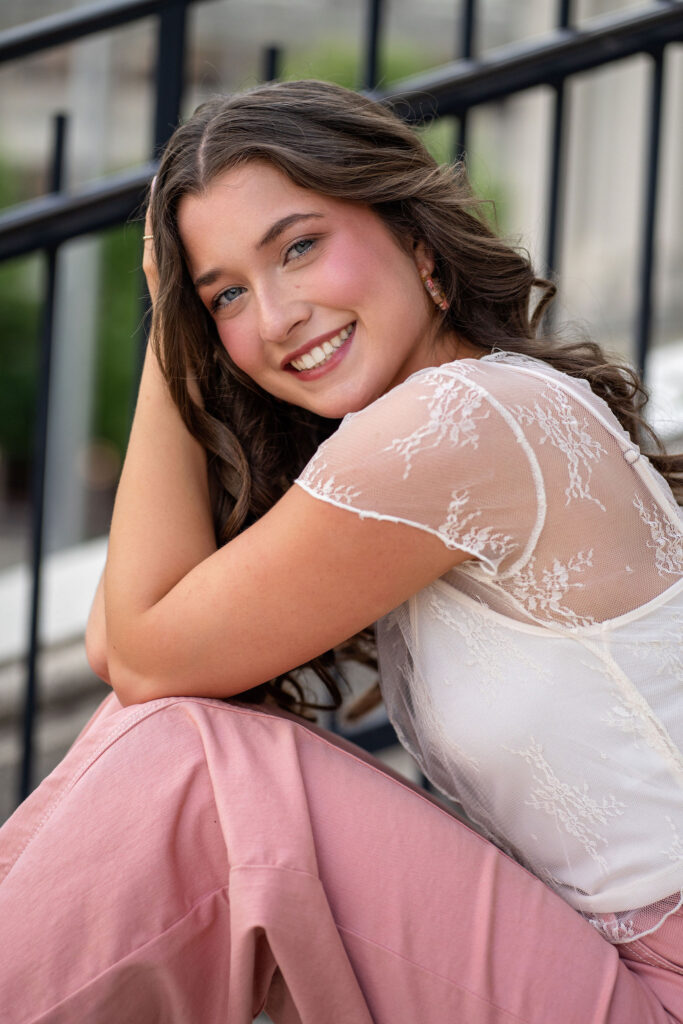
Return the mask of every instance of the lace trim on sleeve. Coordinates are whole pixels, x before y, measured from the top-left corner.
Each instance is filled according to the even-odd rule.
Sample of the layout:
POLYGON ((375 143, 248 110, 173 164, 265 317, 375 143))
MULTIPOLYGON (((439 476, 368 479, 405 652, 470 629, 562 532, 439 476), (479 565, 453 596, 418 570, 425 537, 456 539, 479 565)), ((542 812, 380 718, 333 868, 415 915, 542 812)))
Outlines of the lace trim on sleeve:
POLYGON ((531 557, 546 518, 546 498, 541 471, 535 453, 515 417, 475 377, 480 372, 478 364, 466 360, 467 365, 448 364, 418 372, 363 410, 346 417, 336 434, 322 444, 295 482, 313 497, 355 513, 358 517, 403 524, 438 537, 447 549, 464 551, 478 561, 472 570, 490 577, 515 574, 531 557), (508 467, 516 449, 526 466, 529 494, 528 516, 522 533, 516 520, 499 516, 496 522, 486 521, 486 502, 479 501, 480 480, 491 491, 491 460, 498 451, 491 439, 504 423, 510 432, 498 437, 508 448, 508 467), (367 458, 358 420, 368 414, 367 458), (415 500, 420 493, 425 495, 425 515, 415 500), (428 465, 433 476, 433 486, 423 475, 428 465), (460 468, 459 453, 469 453, 460 468))

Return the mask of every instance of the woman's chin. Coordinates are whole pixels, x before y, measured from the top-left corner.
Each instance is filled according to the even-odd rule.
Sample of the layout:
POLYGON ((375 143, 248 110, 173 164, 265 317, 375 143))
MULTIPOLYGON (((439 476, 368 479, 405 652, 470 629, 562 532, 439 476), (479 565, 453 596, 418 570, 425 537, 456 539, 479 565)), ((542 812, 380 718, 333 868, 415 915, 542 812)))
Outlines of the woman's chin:
POLYGON ((297 403, 322 417, 330 419, 341 419, 348 414, 360 411, 373 401, 376 396, 356 394, 333 394, 311 397, 308 401, 297 403))

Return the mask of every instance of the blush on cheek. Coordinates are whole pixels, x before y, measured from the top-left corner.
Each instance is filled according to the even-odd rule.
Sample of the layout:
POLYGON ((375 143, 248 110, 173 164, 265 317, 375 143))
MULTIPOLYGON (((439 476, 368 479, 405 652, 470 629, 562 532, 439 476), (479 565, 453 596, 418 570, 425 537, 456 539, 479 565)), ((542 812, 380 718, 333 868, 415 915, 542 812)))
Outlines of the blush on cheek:
POLYGON ((351 254, 346 248, 330 252, 325 263, 324 276, 320 282, 320 299, 325 298, 326 304, 345 308, 352 296, 355 303, 360 300, 364 293, 370 292, 373 287, 373 278, 377 272, 377 263, 370 253, 370 259, 362 249, 359 253, 357 246, 351 254))
POLYGON ((223 347, 237 367, 241 369, 251 376, 254 369, 254 356, 253 345, 249 346, 247 339, 242 339, 233 332, 218 329, 219 337, 223 347))

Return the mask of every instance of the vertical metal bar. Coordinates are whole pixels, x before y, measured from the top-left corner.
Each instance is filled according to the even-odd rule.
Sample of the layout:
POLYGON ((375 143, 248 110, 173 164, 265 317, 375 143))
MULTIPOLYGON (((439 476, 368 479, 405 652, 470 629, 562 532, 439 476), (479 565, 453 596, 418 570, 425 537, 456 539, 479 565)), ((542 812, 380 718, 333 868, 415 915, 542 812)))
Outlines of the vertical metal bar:
POLYGON ((370 91, 374 89, 377 83, 379 62, 378 58, 381 27, 382 5, 382 0, 368 0, 366 30, 366 37, 365 60, 363 75, 363 89, 370 91))
POLYGON ((571 6, 572 0, 559 0, 558 16, 557 21, 557 28, 565 28, 569 27, 571 16, 571 6))
MULTIPOLYGON (((550 169, 550 176, 548 194, 547 219, 545 254, 545 272, 549 277, 557 272, 559 243, 561 228, 561 211, 563 204, 565 158, 564 149, 564 125, 567 113, 567 99, 564 79, 554 86, 554 101, 552 115, 550 169)), ((558 28, 569 28, 571 14, 571 0, 559 0, 558 13, 558 28)))
POLYGON ((564 122, 566 107, 565 83, 561 82, 554 87, 554 99, 552 116, 550 172, 545 253, 545 273, 551 277, 557 270, 560 229, 560 213, 563 195, 564 147, 564 122))
MULTIPOLYGON (((48 413, 55 299, 57 248, 51 248, 46 251, 46 278, 40 353, 40 363, 38 385, 36 434, 33 467, 32 506, 32 568, 31 601, 22 730, 22 755, 18 791, 19 802, 27 797, 33 787, 34 735, 37 706, 37 669, 44 525, 48 413)), ((54 119, 49 191, 58 192, 62 189, 67 121, 65 115, 59 114, 54 119)))
POLYGON ((262 81, 266 83, 276 81, 280 74, 281 53, 280 48, 276 46, 270 46, 265 48, 263 52, 262 73, 262 81))
POLYGON ((639 305, 636 321, 636 359, 639 370, 644 374, 651 335, 652 313, 652 284, 654 272, 654 239, 656 219, 657 188, 658 184, 662 109, 662 97, 664 73, 664 50, 661 49, 652 55, 653 59, 650 86, 649 133, 647 151, 648 162, 645 186, 645 199, 643 215, 643 232, 641 240, 639 278, 639 305))
MULTIPOLYGON (((473 47, 476 10, 476 0, 463 0, 456 51, 460 59, 471 60, 473 55, 473 47)), ((467 136, 467 110, 460 115, 456 147, 456 159, 464 159, 466 154, 467 136)))
POLYGON ((158 43, 156 77, 156 100, 154 130, 154 150, 157 157, 178 123, 180 115, 184 84, 184 62, 185 55, 187 0, 168 0, 159 15, 158 43))
MULTIPOLYGON (((154 156, 158 158, 179 121, 184 88, 185 55, 187 34, 187 0, 167 0, 159 15, 157 43, 156 78, 156 95, 154 125, 154 156)), ((140 333, 136 374, 139 383, 149 336, 148 295, 146 295, 140 333)))

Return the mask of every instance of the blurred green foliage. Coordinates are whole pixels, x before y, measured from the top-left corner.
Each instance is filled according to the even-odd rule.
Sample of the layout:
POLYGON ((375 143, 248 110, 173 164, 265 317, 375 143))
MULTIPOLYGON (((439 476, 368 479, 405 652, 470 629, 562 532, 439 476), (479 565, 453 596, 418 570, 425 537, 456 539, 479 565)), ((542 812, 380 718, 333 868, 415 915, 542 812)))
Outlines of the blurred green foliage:
MULTIPOLYGON (((143 282, 140 269, 141 238, 142 230, 138 225, 128 225, 103 233, 100 251, 100 279, 95 382, 92 436, 113 443, 121 456, 125 451, 131 415, 133 388, 137 363, 137 329, 142 313, 143 282)), ((11 491, 19 497, 26 485, 34 446, 42 303, 42 255, 0 262, 0 452, 7 466, 11 491)), ((22 200, 18 175, 5 165, 0 164, 0 208, 22 200)))
MULTIPOLYGON (((286 54, 283 64, 281 77, 285 79, 311 78, 334 82, 339 85, 352 89, 361 87, 363 71, 363 56, 356 43, 350 40, 332 40, 315 45, 315 51, 291 51, 286 54)), ((394 44, 383 53, 380 63, 380 75, 379 88, 429 68, 435 64, 435 55, 406 44, 394 44)))
MULTIPOLYGON (((287 54, 283 63, 281 78, 285 79, 314 78, 333 82, 348 88, 359 88, 362 78, 362 56, 356 44, 351 41, 338 40, 317 45, 314 52, 294 51, 287 54)), ((408 44, 393 44, 382 56, 380 63, 379 89, 450 60, 448 53, 440 55, 418 49, 408 44)), ((502 180, 491 172, 486 153, 475 150, 468 160, 468 172, 476 193, 491 202, 484 207, 484 212, 495 229, 504 230, 507 206, 502 180)), ((446 116, 418 128, 424 144, 438 163, 452 162, 455 155, 458 123, 456 118, 446 116)))
POLYGON ((39 307, 34 290, 31 286, 36 257, 30 259, 12 260, 0 265, 0 450, 12 469, 29 461, 33 444, 38 366, 39 307))
POLYGON ((142 318, 144 285, 140 264, 142 248, 142 227, 130 224, 103 234, 100 261, 100 278, 98 332, 96 340, 96 371, 92 431, 93 437, 113 443, 122 458, 125 451, 132 412, 133 392, 138 362, 138 347, 140 343, 138 328, 142 318))
MULTIPOLYGON (((40 257, 33 256, 0 263, 0 452, 6 461, 10 477, 16 476, 20 483, 24 482, 33 444, 38 366, 38 353, 39 309, 37 299, 37 285, 40 257)), ((24 198, 20 173, 5 163, 0 162, 0 209, 19 202, 24 198)))

